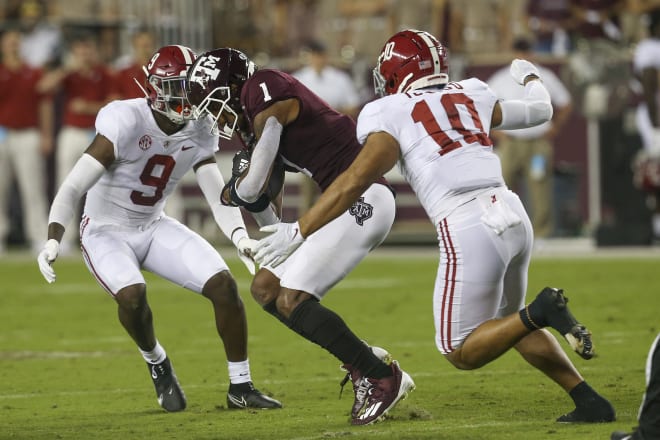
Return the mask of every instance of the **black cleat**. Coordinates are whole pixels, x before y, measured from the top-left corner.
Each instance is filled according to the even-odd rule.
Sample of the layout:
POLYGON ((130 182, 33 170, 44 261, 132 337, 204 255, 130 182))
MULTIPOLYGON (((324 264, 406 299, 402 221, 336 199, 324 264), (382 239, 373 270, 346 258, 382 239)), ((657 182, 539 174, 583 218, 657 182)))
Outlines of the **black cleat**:
POLYGON ((265 409, 271 409, 282 408, 282 404, 278 401, 270 397, 265 395, 255 388, 252 382, 245 382, 247 383, 235 384, 230 384, 229 390, 227 396, 227 408, 234 409, 258 408, 265 409))
POLYGON ((158 364, 147 363, 148 368, 155 388, 159 405, 167 411, 172 412, 180 411, 186 409, 186 399, 183 391, 181 388, 171 364, 170 360, 166 357, 164 361, 158 364))
POLYGON ((637 434, 637 430, 635 429, 634 431, 629 433, 618 431, 612 433, 610 439, 611 440, 641 440, 641 437, 637 434))
POLYGON ((564 296, 562 289, 546 287, 539 293, 534 301, 538 301, 542 308, 546 322, 550 326, 560 333, 564 337, 575 352, 585 359, 591 359, 595 354, 590 331, 583 325, 579 323, 571 313, 567 306, 568 298, 564 296))
POLYGON ((610 402, 598 395, 597 398, 591 399, 585 406, 581 406, 569 413, 563 415, 558 418, 556 422, 565 423, 606 423, 616 421, 616 414, 614 409, 610 402))

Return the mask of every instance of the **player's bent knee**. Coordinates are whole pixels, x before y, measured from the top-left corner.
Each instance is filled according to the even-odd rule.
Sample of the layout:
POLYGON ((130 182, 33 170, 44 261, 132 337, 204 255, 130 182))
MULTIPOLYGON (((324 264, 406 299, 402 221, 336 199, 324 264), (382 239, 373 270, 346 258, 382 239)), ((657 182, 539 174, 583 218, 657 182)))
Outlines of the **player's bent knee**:
POLYGON ((275 300, 278 296, 280 290, 279 279, 276 277, 269 271, 263 269, 258 271, 252 281, 250 290, 253 297, 257 303, 263 306, 275 300))
POLYGON ((136 310, 146 304, 146 286, 143 284, 130 285, 119 290, 115 298, 118 304, 122 308, 132 310, 136 310))
POLYGON ((229 271, 225 270, 214 275, 205 283, 201 294, 210 300, 217 306, 234 306, 240 303, 241 301, 235 280, 229 271))
POLYGON ((452 352, 445 354, 445 358, 456 368, 460 370, 472 370, 477 369, 483 366, 483 363, 476 362, 473 360, 469 359, 469 357, 465 356, 461 348, 458 348, 452 352))
POLYGON ((286 289, 282 289, 279 294, 276 301, 276 305, 278 313, 286 318, 290 317, 295 309, 303 302, 314 297, 305 292, 301 291, 286 289))

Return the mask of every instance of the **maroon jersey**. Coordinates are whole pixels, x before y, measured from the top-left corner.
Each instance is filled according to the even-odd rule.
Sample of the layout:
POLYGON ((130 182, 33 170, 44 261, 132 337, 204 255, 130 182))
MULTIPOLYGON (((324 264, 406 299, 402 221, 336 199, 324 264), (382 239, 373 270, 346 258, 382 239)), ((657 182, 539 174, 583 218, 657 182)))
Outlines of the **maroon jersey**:
POLYGON ((241 96, 243 111, 251 126, 255 116, 276 102, 293 98, 298 100, 301 107, 297 119, 285 127, 280 138, 279 153, 286 165, 310 176, 324 190, 351 164, 360 151, 361 146, 356 137, 356 125, 353 119, 334 110, 325 102, 292 76, 276 70, 265 69, 257 71, 243 86, 241 96))

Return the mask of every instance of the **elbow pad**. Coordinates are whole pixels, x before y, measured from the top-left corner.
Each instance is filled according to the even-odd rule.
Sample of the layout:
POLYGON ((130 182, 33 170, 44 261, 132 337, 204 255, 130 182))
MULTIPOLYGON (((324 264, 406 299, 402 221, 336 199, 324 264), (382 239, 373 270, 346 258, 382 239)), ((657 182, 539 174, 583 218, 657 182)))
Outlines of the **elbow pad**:
POLYGON ((521 100, 508 100, 500 101, 500 105, 502 113, 502 123, 496 128, 501 129, 517 129, 535 126, 550 120, 553 114, 553 108, 547 90, 540 81, 536 80, 527 83, 525 87, 525 97, 521 100))
POLYGON ((221 196, 220 198, 222 205, 236 207, 241 206, 251 212, 259 212, 264 210, 270 203, 270 197, 265 193, 261 194, 255 201, 249 202, 241 198, 236 191, 237 176, 233 176, 223 188, 222 193, 229 189, 230 200, 228 204, 221 196))

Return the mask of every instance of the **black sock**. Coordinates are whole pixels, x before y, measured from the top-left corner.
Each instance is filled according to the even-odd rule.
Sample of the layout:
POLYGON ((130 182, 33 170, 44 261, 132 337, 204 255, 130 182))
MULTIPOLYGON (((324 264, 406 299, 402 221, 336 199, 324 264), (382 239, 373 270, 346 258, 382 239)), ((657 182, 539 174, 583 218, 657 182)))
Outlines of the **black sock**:
POLYGON ((321 305, 316 299, 311 298, 300 303, 293 311, 288 320, 288 326, 306 339, 319 345, 331 353, 345 364, 349 364, 361 371, 364 376, 375 378, 380 378, 392 375, 392 369, 374 355, 370 348, 365 344, 350 330, 342 319, 337 314, 321 305))
POLYGON ((584 381, 577 385, 571 390, 569 392, 570 397, 572 398, 577 408, 578 407, 583 407, 589 404, 594 399, 594 395, 598 394, 584 381))
POLYGON ((261 307, 265 310, 265 311, 277 318, 280 321, 286 325, 289 326, 289 321, 282 315, 277 311, 276 302, 276 300, 272 300, 261 307))
POLYGON ((606 413, 609 411, 614 412, 614 410, 609 401, 608 401, 594 390, 585 380, 574 387, 569 393, 570 396, 573 400, 577 408, 587 412, 602 413, 606 413))
POLYGON ((528 329, 532 330, 536 330, 547 326, 544 315, 542 307, 535 299, 528 305, 524 308, 519 311, 519 315, 522 321, 528 329))

